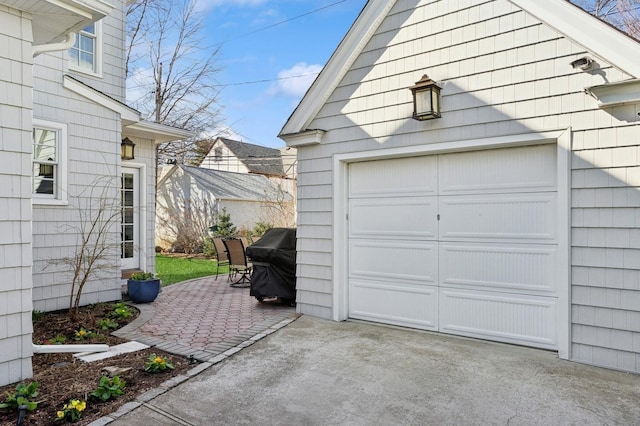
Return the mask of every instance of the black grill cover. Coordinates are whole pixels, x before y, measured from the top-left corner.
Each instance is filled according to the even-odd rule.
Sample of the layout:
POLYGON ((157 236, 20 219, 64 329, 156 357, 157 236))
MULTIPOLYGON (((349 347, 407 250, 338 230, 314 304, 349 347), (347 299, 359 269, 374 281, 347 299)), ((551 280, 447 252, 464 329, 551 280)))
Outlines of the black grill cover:
POLYGON ((277 297, 294 301, 296 294, 296 229, 286 228, 272 228, 267 231, 257 242, 247 247, 246 252, 253 264, 251 279, 250 295, 257 297, 277 297))

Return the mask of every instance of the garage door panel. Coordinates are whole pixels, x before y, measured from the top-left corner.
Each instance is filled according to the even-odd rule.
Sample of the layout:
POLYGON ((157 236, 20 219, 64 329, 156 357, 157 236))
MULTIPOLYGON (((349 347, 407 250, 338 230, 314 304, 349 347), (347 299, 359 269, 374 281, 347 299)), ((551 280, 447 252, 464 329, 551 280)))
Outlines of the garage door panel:
POLYGON ((515 343, 549 349, 555 349, 557 345, 555 329, 557 299, 544 297, 526 296, 513 296, 497 293, 466 290, 440 288, 439 326, 440 331, 455 334, 485 339, 515 343))
POLYGON ((483 195, 460 197, 440 197, 440 240, 472 241, 477 240, 493 242, 506 241, 533 243, 544 243, 555 242, 557 233, 556 226, 557 202, 555 193, 536 193, 528 194, 483 195))
POLYGON ((484 193, 523 192, 557 191, 556 150, 556 145, 539 145, 534 146, 467 152, 441 155, 439 159, 439 194, 446 195, 484 193))
POLYGON ((431 286, 400 285, 382 281, 351 279, 350 293, 349 298, 350 304, 349 311, 352 318, 381 322, 397 325, 432 330, 437 330, 438 324, 438 294, 437 287, 431 286))
POLYGON ((558 247, 557 210, 557 145, 547 144, 353 163, 349 165, 348 219, 348 317, 549 349, 557 349, 556 320, 565 307, 558 308, 557 267, 558 247))
POLYGON ((455 243, 449 242, 439 244, 439 269, 440 285, 444 287, 459 287, 472 288, 519 294, 527 294, 553 296, 557 296, 556 280, 555 275, 557 246, 551 245, 494 244, 486 243, 455 243))
POLYGON ((390 196, 424 196, 437 195, 437 158, 433 156, 415 157, 362 162, 349 164, 349 198, 390 196))
POLYGON ((437 213, 438 205, 436 197, 407 197, 401 198, 393 197, 391 198, 368 198, 351 200, 349 207, 349 219, 351 223, 349 230, 351 238, 402 239, 414 240, 419 239, 437 239, 437 213))
POLYGON ((407 283, 429 285, 437 285, 438 252, 437 243, 388 241, 381 242, 374 240, 351 240, 349 248, 349 272, 350 278, 363 278, 389 280, 393 280, 401 285, 407 283))

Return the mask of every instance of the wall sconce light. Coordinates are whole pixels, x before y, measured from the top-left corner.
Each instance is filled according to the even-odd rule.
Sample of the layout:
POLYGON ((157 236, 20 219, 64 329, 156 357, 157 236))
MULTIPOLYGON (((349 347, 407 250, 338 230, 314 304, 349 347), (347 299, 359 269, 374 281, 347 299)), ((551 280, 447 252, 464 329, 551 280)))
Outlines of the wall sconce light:
POLYGON ((121 141, 121 159, 124 160, 132 160, 136 157, 134 157, 134 152, 135 144, 127 137, 121 141))
MULTIPOLYGON (((39 166, 39 174, 37 175, 48 178, 53 178, 54 170, 54 166, 51 164, 40 163, 39 166)), ((49 157, 48 161, 52 161, 51 157, 50 159, 49 157)))
POLYGON ((415 85, 409 88, 413 95, 413 105, 414 107, 413 118, 417 120, 425 120, 439 118, 441 117, 440 108, 440 92, 441 88, 425 74, 415 85))

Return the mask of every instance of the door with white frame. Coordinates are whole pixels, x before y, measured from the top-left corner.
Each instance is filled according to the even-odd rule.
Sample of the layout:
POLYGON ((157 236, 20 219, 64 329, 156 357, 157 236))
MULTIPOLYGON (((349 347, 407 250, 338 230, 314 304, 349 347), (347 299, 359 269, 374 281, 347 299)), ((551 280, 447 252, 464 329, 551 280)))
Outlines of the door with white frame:
POLYGON ((121 259, 122 269, 136 269, 140 267, 140 259, 139 248, 141 243, 140 238, 140 227, 141 223, 140 218, 140 171, 136 168, 127 168, 123 167, 121 179, 121 205, 122 209, 121 218, 121 259))

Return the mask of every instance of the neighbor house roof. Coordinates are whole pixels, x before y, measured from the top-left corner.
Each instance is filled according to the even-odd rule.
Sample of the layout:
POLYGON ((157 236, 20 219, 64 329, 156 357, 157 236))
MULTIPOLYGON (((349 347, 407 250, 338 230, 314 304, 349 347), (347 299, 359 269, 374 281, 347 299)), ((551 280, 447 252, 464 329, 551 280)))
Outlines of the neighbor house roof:
MULTIPOLYGON (((289 146, 294 146, 317 142, 322 138, 322 130, 309 129, 309 125, 333 92, 395 4, 397 0, 369 0, 325 66, 283 127, 279 135, 283 139, 287 140, 289 146), (295 137, 295 135, 305 133, 303 138, 295 137)), ((507 0, 573 41, 636 79, 640 77, 640 43, 604 22, 565 0, 507 0)))
MULTIPOLYGON (((282 198, 282 194, 274 184, 264 175, 242 173, 222 171, 181 165, 179 168, 183 170, 185 174, 189 175, 202 189, 211 193, 218 199, 228 200, 273 201, 282 198)), ((290 194, 285 194, 285 199, 291 199, 290 194)))
POLYGON ((233 152, 238 159, 247 167, 250 173, 254 173, 275 176, 285 176, 280 150, 225 138, 218 138, 218 141, 226 145, 229 150, 233 152))

